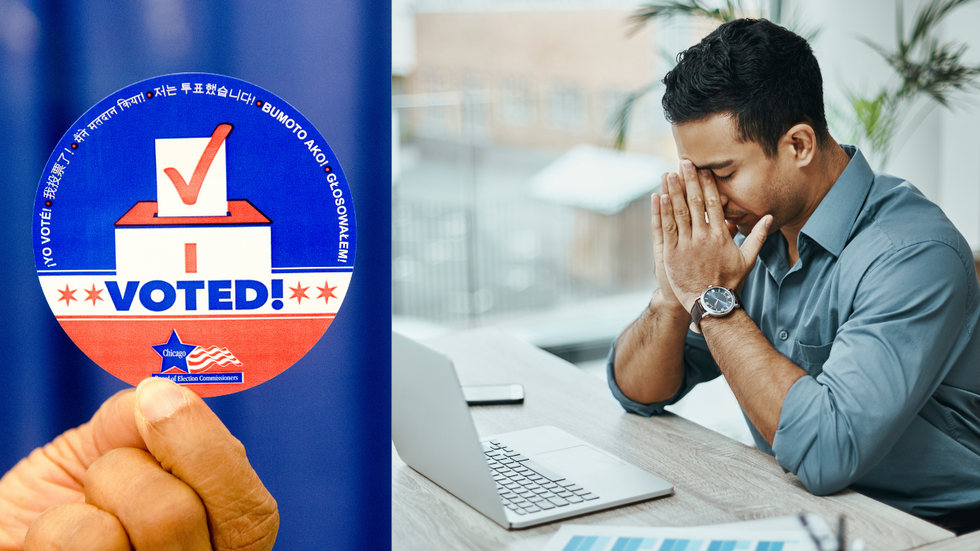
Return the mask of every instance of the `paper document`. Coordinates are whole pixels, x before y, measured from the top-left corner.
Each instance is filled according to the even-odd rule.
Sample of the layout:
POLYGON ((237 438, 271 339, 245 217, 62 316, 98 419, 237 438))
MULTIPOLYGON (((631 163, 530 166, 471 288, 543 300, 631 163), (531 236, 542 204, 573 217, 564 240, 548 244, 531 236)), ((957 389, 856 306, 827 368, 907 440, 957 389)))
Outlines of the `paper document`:
POLYGON ((754 529, 726 527, 620 527, 577 525, 563 525, 542 551, 819 551, 814 541, 806 531, 798 529, 754 529))

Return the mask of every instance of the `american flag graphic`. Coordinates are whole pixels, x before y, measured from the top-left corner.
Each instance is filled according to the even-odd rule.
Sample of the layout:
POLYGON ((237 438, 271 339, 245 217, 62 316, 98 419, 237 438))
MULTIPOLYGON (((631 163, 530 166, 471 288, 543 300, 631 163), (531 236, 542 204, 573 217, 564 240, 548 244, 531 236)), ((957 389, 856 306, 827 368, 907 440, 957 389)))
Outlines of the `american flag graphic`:
POLYGON ((191 373, 206 371, 215 366, 222 368, 232 365, 240 368, 243 364, 226 348, 219 347, 214 345, 207 348, 199 346, 190 353, 187 358, 187 365, 191 373))

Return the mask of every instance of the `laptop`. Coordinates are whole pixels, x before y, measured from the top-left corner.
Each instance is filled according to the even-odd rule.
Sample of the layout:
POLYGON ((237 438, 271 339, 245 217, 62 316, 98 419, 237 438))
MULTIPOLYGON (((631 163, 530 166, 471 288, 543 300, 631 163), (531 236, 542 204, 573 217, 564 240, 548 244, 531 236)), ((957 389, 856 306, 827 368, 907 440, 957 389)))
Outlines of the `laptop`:
POLYGON ((447 356, 393 331, 392 336, 392 439, 399 456, 411 467, 478 511, 507 529, 523 528, 671 494, 674 488, 670 483, 593 446, 556 427, 543 426, 480 439, 475 429, 452 362, 447 356))

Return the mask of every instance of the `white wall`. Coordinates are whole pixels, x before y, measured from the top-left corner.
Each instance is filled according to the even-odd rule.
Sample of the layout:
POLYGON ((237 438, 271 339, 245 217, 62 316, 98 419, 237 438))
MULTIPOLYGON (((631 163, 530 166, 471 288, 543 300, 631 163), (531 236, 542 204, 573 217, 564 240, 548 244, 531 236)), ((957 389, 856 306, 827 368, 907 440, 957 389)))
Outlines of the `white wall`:
MULTIPOLYGON (((941 206, 975 249, 980 248, 980 92, 967 97, 961 95, 955 102, 959 107, 953 112, 937 106, 904 144, 893 152, 886 171, 908 180, 941 206)), ((895 46, 895 0, 812 0, 807 2, 796 2, 796 8, 805 14, 805 20, 824 29, 813 46, 824 76, 826 102, 845 106, 845 90, 872 93, 884 82, 895 82, 894 73, 872 49, 861 42, 858 37, 866 37, 889 49, 895 46)), ((980 62, 980 38, 975 31, 980 21, 980 6, 974 4, 959 8, 945 23, 942 29, 943 40, 956 40, 968 44, 968 60, 980 62)), ((911 25, 916 11, 927 0, 904 0, 906 29, 911 25)), ((920 102, 914 111, 924 105, 920 102)), ((841 141, 845 136, 835 135, 841 141)))
MULTIPOLYGON (((938 118, 940 122, 940 149, 938 163, 938 173, 941 184, 938 196, 938 202, 968 240, 975 251, 980 248, 980 89, 973 93, 956 96, 954 102, 957 106, 954 111, 942 110, 938 118)), ((980 21, 980 5, 972 4, 959 9, 955 16, 944 22, 944 39, 955 39, 968 45, 967 60, 975 64, 980 62, 980 35, 976 32, 980 21)))

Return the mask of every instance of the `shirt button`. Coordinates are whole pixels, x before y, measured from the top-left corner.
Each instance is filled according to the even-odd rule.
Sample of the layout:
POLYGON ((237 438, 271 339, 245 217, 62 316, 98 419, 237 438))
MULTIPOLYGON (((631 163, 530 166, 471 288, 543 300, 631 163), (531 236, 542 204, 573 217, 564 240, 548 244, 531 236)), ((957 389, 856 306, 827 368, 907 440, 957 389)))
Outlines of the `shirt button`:
POLYGON ((779 338, 784 341, 788 340, 789 335, 787 331, 783 330, 779 332, 779 338))

